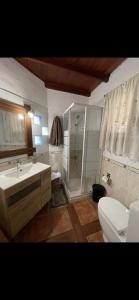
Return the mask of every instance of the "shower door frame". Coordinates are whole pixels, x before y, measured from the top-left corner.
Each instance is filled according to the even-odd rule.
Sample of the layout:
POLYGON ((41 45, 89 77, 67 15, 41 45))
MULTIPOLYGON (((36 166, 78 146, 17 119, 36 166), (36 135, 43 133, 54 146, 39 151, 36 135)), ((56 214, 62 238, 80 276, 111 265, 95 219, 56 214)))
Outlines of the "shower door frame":
MULTIPOLYGON (((84 142, 83 147, 84 145, 83 150, 84 148, 84 154, 85 156, 85 143, 87 131, 87 113, 88 109, 90 106, 93 107, 94 110, 96 110, 100 109, 101 111, 101 115, 100 130, 101 130, 102 119, 104 110, 105 109, 101 106, 94 105, 90 105, 86 104, 85 107, 86 107, 85 128, 84 142)), ((100 177, 102 165, 103 153, 102 149, 100 152, 100 159, 98 167, 98 180, 100 184, 100 177)), ((82 182, 81 191, 81 195, 88 195, 91 193, 84 190, 83 194, 82 192, 83 184, 84 168, 85 164, 84 163, 84 156, 82 158, 83 158, 82 162, 83 166, 82 173, 82 182)), ((95 180, 96 182, 96 179, 95 180)))
POLYGON ((81 173, 80 188, 81 194, 80 192, 79 198, 82 194, 83 177, 84 169, 84 148, 85 144, 86 130, 86 121, 87 111, 87 107, 90 105, 74 102, 65 110, 65 111, 63 115, 64 117, 65 113, 69 112, 69 120, 68 125, 69 137, 69 141, 68 158, 68 166, 67 170, 68 176, 68 184, 67 186, 65 182, 66 187, 66 191, 69 197, 70 195, 69 184, 70 178, 69 180, 70 168, 70 141, 71 125, 71 108, 76 105, 79 106, 83 106, 85 110, 84 115, 85 113, 84 117, 84 121, 83 138, 83 142, 82 146, 83 144, 82 150, 83 148, 82 159, 82 168, 81 173))
POLYGON ((68 114, 68 131, 69 133, 68 138, 69 140, 68 151, 67 162, 68 160, 67 167, 67 183, 65 180, 64 182, 66 190, 66 191, 69 197, 69 174, 70 158, 70 125, 71 121, 70 112, 70 108, 74 105, 72 105, 66 109, 63 114, 63 118, 64 120, 64 116, 67 112, 68 114))
POLYGON ((83 146, 82 150, 83 148, 82 157, 82 164, 81 179, 81 184, 80 188, 81 194, 79 195, 82 195, 83 179, 84 169, 84 160, 85 148, 84 150, 85 146, 86 132, 86 124, 87 110, 87 105, 83 105, 85 108, 84 124, 83 141, 83 146))
MULTIPOLYGON (((85 166, 84 160, 85 154, 85 143, 87 131, 87 114, 88 108, 91 106, 88 104, 83 104, 81 103, 73 102, 65 111, 63 115, 67 112, 69 111, 69 121, 68 125, 69 137, 69 141, 68 158, 68 166, 67 170, 68 174, 68 184, 67 186, 65 182, 65 187, 67 194, 67 196, 71 199, 70 195, 69 184, 70 178, 69 180, 70 170, 70 142, 71 124, 71 108, 75 105, 79 106, 83 106, 85 109, 84 125, 83 134, 83 144, 82 163, 81 177, 80 190, 80 195, 79 195, 75 197, 79 197, 83 195, 88 195, 89 193, 90 192, 85 192, 85 189, 83 192, 83 186, 84 182, 83 181, 85 166)), ((102 160, 102 152, 101 154, 100 163, 98 171, 99 175, 99 179, 100 181, 100 176, 102 160)), ((96 105, 90 105, 95 109, 101 108, 100 109, 102 110, 102 114, 103 116, 103 107, 99 107, 96 105)), ((102 121, 102 116, 101 117, 101 123, 102 121)), ((101 124, 100 127, 101 129, 101 124)))

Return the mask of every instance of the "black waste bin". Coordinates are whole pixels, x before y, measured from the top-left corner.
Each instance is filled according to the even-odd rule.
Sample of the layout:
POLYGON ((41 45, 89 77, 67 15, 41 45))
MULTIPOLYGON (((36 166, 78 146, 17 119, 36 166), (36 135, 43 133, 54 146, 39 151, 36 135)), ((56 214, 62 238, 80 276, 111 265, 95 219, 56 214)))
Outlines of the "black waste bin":
POLYGON ((93 184, 92 187, 92 200, 97 203, 98 203, 100 198, 105 196, 106 195, 106 191, 105 187, 99 184, 93 184))

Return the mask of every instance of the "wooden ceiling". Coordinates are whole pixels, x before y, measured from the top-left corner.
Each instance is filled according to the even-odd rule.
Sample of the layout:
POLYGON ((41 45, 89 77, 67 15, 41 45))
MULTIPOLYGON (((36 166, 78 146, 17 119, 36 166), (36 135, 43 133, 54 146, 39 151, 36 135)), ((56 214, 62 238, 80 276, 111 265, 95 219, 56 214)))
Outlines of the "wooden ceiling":
POLYGON ((102 82, 108 82, 110 75, 126 58, 113 58, 109 57, 105 58, 99 58, 89 57, 85 58, 79 57, 34 57, 21 57, 15 59, 34 74, 42 80, 44 81, 46 87, 52 89, 73 93, 86 96, 90 96, 91 92, 102 82))

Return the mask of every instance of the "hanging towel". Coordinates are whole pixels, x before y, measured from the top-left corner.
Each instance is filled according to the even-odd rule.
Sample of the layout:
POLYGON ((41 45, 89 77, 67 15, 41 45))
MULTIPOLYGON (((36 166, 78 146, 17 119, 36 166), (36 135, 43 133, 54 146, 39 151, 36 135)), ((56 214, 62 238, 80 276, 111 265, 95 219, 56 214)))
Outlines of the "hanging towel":
POLYGON ((59 117, 57 116, 56 116, 53 121, 51 132, 50 137, 49 143, 52 145, 58 146, 62 144, 63 144, 63 132, 61 122, 59 117))

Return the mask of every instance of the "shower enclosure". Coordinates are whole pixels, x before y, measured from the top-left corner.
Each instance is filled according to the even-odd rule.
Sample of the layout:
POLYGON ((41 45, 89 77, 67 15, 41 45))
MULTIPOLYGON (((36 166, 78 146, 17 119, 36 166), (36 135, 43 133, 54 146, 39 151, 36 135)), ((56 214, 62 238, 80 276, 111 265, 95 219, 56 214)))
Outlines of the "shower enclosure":
POLYGON ((99 139, 102 111, 101 107, 85 105, 74 103, 64 112, 63 126, 64 134, 64 145, 63 168, 63 177, 66 191, 68 195, 69 199, 82 195, 90 193, 92 190, 92 184, 99 182, 99 177, 101 157, 101 152, 99 149, 99 139))

